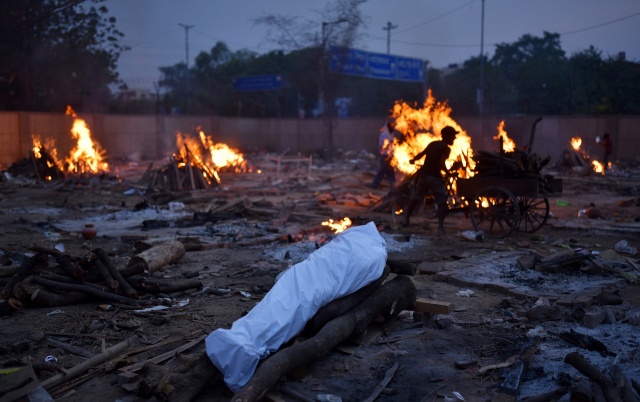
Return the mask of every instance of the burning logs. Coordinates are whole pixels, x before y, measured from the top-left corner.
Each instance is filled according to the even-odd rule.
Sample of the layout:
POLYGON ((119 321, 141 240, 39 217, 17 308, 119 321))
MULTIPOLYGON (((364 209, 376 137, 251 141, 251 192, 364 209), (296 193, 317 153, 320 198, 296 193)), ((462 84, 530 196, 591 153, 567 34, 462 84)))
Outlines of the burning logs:
POLYGON ((13 176, 22 176, 31 179, 35 179, 39 181, 48 181, 58 179, 62 179, 66 177, 65 173, 59 168, 55 161, 42 146, 29 152, 29 157, 23 159, 12 164, 6 171, 13 176))
POLYGON ((145 174, 139 183, 141 185, 147 185, 147 192, 175 192, 202 189, 211 189, 219 186, 219 181, 217 173, 210 168, 199 158, 190 151, 185 144, 183 153, 176 154, 170 157, 169 163, 150 172, 145 174))

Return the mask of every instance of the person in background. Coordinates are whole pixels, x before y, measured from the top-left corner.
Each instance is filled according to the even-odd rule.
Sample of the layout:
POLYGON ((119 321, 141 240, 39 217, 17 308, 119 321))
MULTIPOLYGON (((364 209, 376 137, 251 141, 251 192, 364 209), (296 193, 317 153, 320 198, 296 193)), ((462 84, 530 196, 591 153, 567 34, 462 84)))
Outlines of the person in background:
POLYGON ((605 150, 604 159, 604 169, 608 169, 609 158, 613 152, 613 142, 610 138, 610 134, 606 132, 603 136, 603 140, 601 143, 605 150))
POLYGON ((395 121, 389 120, 380 132, 378 144, 380 155, 380 167, 371 185, 372 189, 378 187, 382 181, 385 175, 388 177, 392 190, 395 186, 395 171, 390 161, 393 159, 393 145, 394 137, 393 133, 395 128, 395 121))
POLYGON ((444 221, 447 210, 447 200, 448 196, 443 179, 442 172, 454 171, 458 169, 462 166, 462 162, 454 162, 452 168, 448 170, 445 164, 450 154, 450 147, 454 142, 458 132, 452 126, 446 126, 441 131, 442 140, 432 142, 420 153, 410 160, 411 165, 426 155, 425 162, 417 173, 417 188, 405 213, 404 219, 402 223, 405 227, 409 225, 410 217, 414 210, 430 191, 437 207, 438 229, 438 234, 445 234, 443 226, 444 221))

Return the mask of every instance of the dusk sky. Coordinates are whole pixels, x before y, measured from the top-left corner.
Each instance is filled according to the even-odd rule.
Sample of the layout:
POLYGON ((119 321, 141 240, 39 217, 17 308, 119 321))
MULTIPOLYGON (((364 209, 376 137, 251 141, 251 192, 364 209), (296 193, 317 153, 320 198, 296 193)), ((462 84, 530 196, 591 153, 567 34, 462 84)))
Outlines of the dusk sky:
MULTIPOLYGON (((262 54, 278 47, 265 41, 266 27, 253 25, 253 19, 268 14, 284 14, 318 21, 316 26, 309 26, 310 30, 321 30, 319 13, 326 1, 296 0, 273 0, 269 1, 245 0, 221 1, 199 0, 106 0, 105 5, 117 19, 117 26, 125 35, 123 42, 132 49, 122 55, 118 64, 120 75, 130 88, 153 88, 153 82, 160 78, 158 67, 172 65, 185 60, 185 30, 177 24, 196 25, 189 33, 189 56, 191 65, 199 52, 208 51, 218 41, 224 41, 233 51, 245 48, 262 54)), ((561 33, 562 47, 569 55, 593 45, 607 55, 615 55, 624 50, 628 60, 640 61, 640 0, 485 0, 485 53, 491 56, 494 50, 492 44, 515 41, 521 36, 528 33, 539 36, 545 31, 561 33), (623 20, 580 32, 572 32, 621 19, 630 17, 623 20)), ((367 35, 353 47, 374 52, 386 53, 386 32, 381 29, 388 21, 399 26, 392 31, 391 54, 426 59, 437 69, 452 63, 460 63, 480 53, 481 0, 398 0, 394 1, 370 0, 360 7, 367 18, 367 27, 362 31, 367 35)))

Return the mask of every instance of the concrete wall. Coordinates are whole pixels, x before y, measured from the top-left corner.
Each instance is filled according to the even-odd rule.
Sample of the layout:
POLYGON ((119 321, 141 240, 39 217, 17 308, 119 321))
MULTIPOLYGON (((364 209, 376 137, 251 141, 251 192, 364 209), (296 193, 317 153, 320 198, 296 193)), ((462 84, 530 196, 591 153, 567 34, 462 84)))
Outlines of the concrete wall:
MULTIPOLYGON (((86 120, 93 137, 113 157, 126 157, 138 152, 143 159, 160 158, 174 151, 175 132, 195 132, 199 126, 207 135, 212 135, 216 142, 224 142, 235 148, 277 151, 289 150, 306 152, 328 146, 328 142, 323 133, 323 121, 310 119, 262 119, 197 116, 112 115, 89 114, 78 116, 86 120)), ((614 157, 621 159, 633 159, 640 154, 640 116, 548 116, 538 124, 533 150, 539 154, 557 158, 573 136, 580 136, 583 140, 583 147, 591 156, 601 159, 604 150, 594 141, 596 136, 609 132, 614 140, 615 148, 614 157)), ((59 156, 67 155, 75 143, 70 134, 73 119, 60 114, 20 112, 0 112, 0 164, 10 164, 26 156, 32 147, 31 135, 38 134, 43 139, 52 138, 56 140, 59 156)), ((481 121, 478 117, 456 117, 456 121, 471 135, 473 149, 497 149, 497 142, 491 138, 497 133, 496 126, 504 118, 506 131, 519 147, 528 143, 533 116, 490 116, 481 121)), ((381 118, 356 119, 348 118, 334 121, 334 146, 347 150, 367 149, 375 152, 378 132, 385 120, 381 118)))

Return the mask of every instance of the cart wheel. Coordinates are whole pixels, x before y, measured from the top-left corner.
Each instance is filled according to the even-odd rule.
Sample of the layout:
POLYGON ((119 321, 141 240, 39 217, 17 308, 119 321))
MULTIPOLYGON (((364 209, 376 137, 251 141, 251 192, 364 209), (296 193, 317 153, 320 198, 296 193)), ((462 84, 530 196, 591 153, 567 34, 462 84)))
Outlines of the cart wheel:
POLYGON ((545 224, 549 215, 549 202, 546 197, 542 199, 527 197, 517 197, 520 214, 521 215, 519 224, 516 231, 531 233, 535 232, 545 224))
POLYGON ((516 198, 513 194, 503 187, 491 186, 483 189, 476 194, 470 204, 470 213, 472 222, 476 230, 483 231, 487 237, 496 238, 502 238, 510 235, 518 226, 520 218, 518 203, 516 198))

